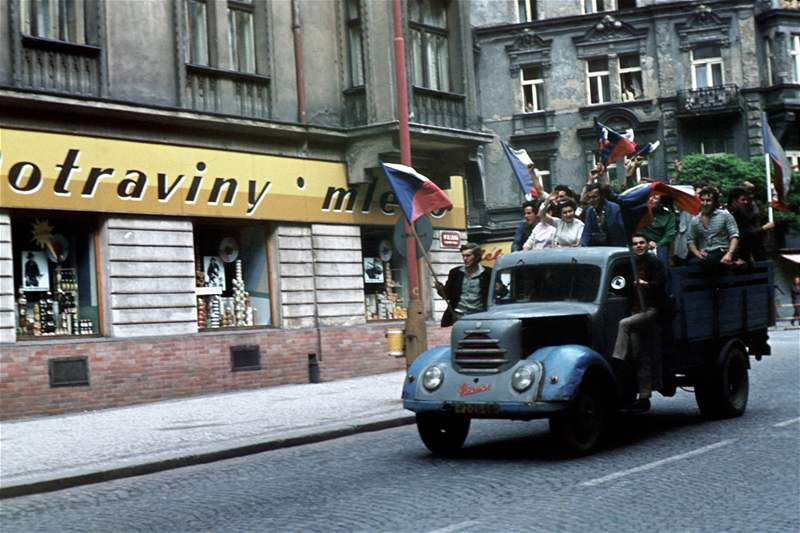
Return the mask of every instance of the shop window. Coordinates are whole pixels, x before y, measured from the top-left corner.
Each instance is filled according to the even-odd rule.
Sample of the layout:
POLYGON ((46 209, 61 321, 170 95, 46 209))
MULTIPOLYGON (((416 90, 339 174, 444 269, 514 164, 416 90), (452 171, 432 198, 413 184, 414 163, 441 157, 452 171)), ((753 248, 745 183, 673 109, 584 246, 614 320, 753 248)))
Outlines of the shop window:
POLYGON ((11 219, 17 331, 19 339, 34 338, 49 336, 69 336, 96 335, 100 332, 95 248, 96 226, 92 219, 63 216, 56 217, 46 215, 12 215, 11 219))
POLYGON ((267 246, 267 232, 263 226, 206 226, 196 224, 194 228, 198 326, 200 330, 264 326, 272 324, 267 246))
POLYGON ((393 243, 393 233, 392 228, 362 228, 362 243, 364 274, 365 308, 366 320, 396 320, 405 319, 407 315, 407 271, 405 258, 399 254, 393 243))

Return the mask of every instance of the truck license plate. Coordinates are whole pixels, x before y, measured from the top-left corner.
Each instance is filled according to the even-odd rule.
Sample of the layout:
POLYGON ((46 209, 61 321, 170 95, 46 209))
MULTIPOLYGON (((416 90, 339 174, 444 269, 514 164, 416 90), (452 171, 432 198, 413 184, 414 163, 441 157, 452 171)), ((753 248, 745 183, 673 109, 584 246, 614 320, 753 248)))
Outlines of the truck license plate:
POLYGON ((460 414, 498 414, 500 411, 500 406, 496 404, 475 404, 455 403, 455 413, 460 414))

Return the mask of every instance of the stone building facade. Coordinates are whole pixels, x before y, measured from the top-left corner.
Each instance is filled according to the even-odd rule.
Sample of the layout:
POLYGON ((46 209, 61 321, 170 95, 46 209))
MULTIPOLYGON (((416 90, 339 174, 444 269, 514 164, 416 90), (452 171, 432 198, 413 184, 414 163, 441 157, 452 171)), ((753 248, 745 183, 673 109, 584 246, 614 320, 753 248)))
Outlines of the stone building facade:
MULTIPOLYGON (((655 179, 669 179, 673 174, 673 161, 694 153, 733 153, 745 158, 762 154, 761 113, 766 111, 771 127, 796 165, 800 154, 800 10, 800 4, 790 0, 739 1, 735 0, 683 1, 659 0, 532 0, 504 1, 474 0, 471 9, 475 38, 479 112, 485 129, 493 132, 497 141, 483 147, 480 175, 467 175, 471 202, 480 202, 483 209, 470 210, 469 234, 480 241, 508 241, 521 217, 519 207, 523 198, 498 141, 505 141, 515 148, 526 148, 551 184, 566 184, 579 191, 594 161, 597 141, 592 127, 594 118, 620 131, 632 128, 638 143, 660 140, 662 145, 639 172, 655 179)), ((622 179, 621 164, 610 170, 612 179, 622 179)))
MULTIPOLYGON (((0 212, 0 418, 95 408, 258 386, 308 381, 315 366, 324 380, 404 368, 403 360, 386 356, 385 330, 402 326, 407 297, 405 253, 394 244, 399 211, 378 163, 399 161, 394 77, 392 3, 361 0, 314 1, 236 0, 96 0, 68 1, 6 0, 0 10, 0 148, 2 152, 0 212)), ((492 140, 478 122, 468 3, 416 0, 403 3, 403 30, 406 37, 413 165, 448 191, 456 208, 430 218, 431 263, 439 275, 461 261, 457 246, 467 238, 463 176, 477 171, 479 147, 492 140)), ((444 304, 431 292, 431 276, 423 269, 420 283, 431 344, 446 342, 448 331, 437 327, 444 304)))

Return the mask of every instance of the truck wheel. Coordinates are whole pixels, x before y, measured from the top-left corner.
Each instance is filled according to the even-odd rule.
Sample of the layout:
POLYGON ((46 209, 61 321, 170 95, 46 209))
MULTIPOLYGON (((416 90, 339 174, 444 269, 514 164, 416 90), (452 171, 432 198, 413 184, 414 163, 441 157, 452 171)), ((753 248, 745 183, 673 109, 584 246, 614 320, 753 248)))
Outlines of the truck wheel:
POLYGON ((611 413, 608 402, 602 394, 602 388, 587 383, 582 386, 580 391, 566 412, 550 418, 550 428, 562 447, 572 454, 583 455, 591 452, 597 448, 607 428, 611 413))
POLYGON ((428 413, 415 415, 418 431, 423 442, 434 455, 449 455, 459 450, 466 439, 470 426, 470 418, 454 415, 444 415, 428 413))
POLYGON ((745 412, 748 400, 749 389, 748 366, 748 358, 742 346, 736 343, 724 350, 718 361, 707 369, 696 384, 695 391, 696 400, 701 413, 708 418, 725 418, 741 416, 745 412))

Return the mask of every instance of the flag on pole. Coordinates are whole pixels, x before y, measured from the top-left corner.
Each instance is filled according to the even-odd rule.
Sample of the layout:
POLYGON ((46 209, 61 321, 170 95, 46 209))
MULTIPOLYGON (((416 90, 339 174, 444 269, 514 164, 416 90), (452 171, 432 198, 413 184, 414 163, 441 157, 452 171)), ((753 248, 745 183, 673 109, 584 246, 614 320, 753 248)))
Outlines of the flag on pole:
POLYGON ((531 195, 535 198, 538 194, 533 185, 528 166, 533 162, 525 149, 518 150, 511 148, 508 144, 501 140, 501 144, 512 168, 512 170, 522 190, 524 195, 531 195))
POLYGON ((623 216, 630 232, 638 231, 652 222, 653 216, 648 201, 651 196, 657 194, 671 198, 676 206, 693 215, 700 213, 700 201, 691 186, 678 186, 666 184, 662 182, 653 182, 651 183, 643 183, 630 188, 618 195, 617 199, 623 211, 623 216))
POLYGON ((600 151, 600 162, 606 167, 625 156, 636 153, 636 146, 633 140, 633 130, 627 130, 623 135, 600 123, 595 117, 594 122, 598 140, 598 148, 600 151))
POLYGON ((452 209, 453 205, 446 194, 439 187, 426 177, 416 172, 413 168, 399 164, 381 163, 397 201, 401 207, 407 220, 411 224, 420 217, 437 209, 452 209))
MULTIPOLYGON (((784 208, 783 203, 788 193, 792 171, 791 165, 779 142, 773 133, 768 123, 766 113, 762 113, 762 131, 764 142, 764 151, 765 155, 771 161, 771 165, 767 165, 768 177, 771 173, 771 183, 776 193, 776 198, 772 199, 777 208, 784 208)), ((768 198, 771 198, 771 191, 768 190, 768 198)))
POLYGON ((656 150, 660 145, 660 141, 655 141, 646 144, 636 150, 635 156, 645 156, 650 154, 656 150))

